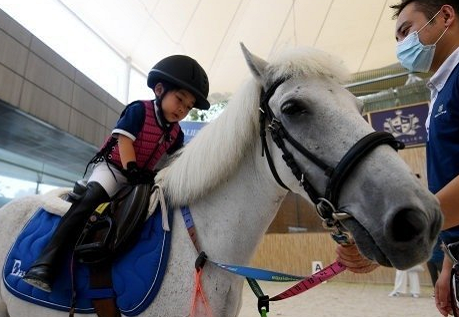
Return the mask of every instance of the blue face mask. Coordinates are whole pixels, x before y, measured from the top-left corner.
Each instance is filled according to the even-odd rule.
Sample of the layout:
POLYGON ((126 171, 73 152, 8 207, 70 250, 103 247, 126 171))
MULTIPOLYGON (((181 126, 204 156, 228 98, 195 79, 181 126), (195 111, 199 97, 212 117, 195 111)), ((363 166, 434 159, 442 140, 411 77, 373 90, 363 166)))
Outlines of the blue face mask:
POLYGON ((436 45, 446 32, 448 28, 446 28, 434 44, 428 45, 424 45, 420 42, 419 37, 419 33, 442 11, 438 11, 419 31, 415 31, 411 33, 402 41, 397 44, 397 57, 402 66, 412 72, 427 72, 430 70, 433 59, 435 52, 436 45))

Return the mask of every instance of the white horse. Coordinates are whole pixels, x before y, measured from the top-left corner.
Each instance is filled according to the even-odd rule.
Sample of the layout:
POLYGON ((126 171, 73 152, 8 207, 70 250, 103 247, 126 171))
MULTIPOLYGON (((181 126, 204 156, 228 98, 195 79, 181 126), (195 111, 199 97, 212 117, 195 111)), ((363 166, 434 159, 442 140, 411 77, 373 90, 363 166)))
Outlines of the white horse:
MULTIPOLYGON (((374 131, 361 116, 361 103, 341 85, 346 75, 344 67, 327 54, 313 49, 297 49, 286 52, 269 63, 253 55, 243 48, 247 63, 253 75, 234 96, 222 114, 199 133, 181 152, 170 165, 158 174, 157 179, 175 207, 189 205, 193 215, 200 245, 211 259, 224 263, 247 265, 288 191, 281 185, 311 201, 319 203, 324 214, 337 212, 330 220, 338 219, 352 234, 361 252, 367 257, 383 265, 406 269, 428 258, 440 227, 442 219, 437 201, 417 179, 392 147, 387 144, 390 140, 380 141, 374 146, 359 141, 374 131), (283 149, 292 154, 296 176, 282 158, 283 152, 275 143, 270 131, 283 126, 293 141, 283 140, 283 149), (349 171, 344 165, 333 175, 334 185, 328 186, 330 175, 325 174, 320 165, 335 167, 348 152, 346 164, 352 164, 349 171), (271 169, 265 151, 263 156, 259 130, 267 131, 265 143, 272 159, 271 169), (265 115, 260 128, 260 92, 267 91, 263 96, 271 110, 263 109, 265 115), (310 184, 318 196, 310 197, 304 189, 306 183, 310 184), (334 197, 325 194, 327 187, 332 189, 334 197), (313 154, 306 157, 304 149, 313 154)), ((153 303, 139 316, 189 316, 194 285, 194 266, 197 253, 189 237, 180 212, 176 210, 173 215, 171 255, 162 287, 153 303)), ((225 317, 238 315, 241 305, 241 296, 244 278, 220 270, 210 264, 203 268, 202 283, 214 316, 225 317)), ((1 222, 0 265, 2 266, 8 250, 23 226, 43 200, 39 195, 13 201, 0 210, 1 222)), ((0 305, 0 316, 22 317, 33 316, 65 316, 69 314, 30 304, 15 297, 7 291, 2 283, 0 305)), ((207 316, 202 309, 196 316, 207 316)))

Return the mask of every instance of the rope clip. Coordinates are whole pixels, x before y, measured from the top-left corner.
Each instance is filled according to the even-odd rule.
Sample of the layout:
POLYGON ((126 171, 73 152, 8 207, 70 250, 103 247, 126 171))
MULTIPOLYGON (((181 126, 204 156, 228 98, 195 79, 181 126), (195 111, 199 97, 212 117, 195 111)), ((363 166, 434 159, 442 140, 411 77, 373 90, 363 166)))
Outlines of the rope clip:
POLYGON ((258 310, 260 314, 262 317, 267 316, 266 313, 269 312, 269 297, 268 295, 265 295, 258 297, 258 310))
POLYGON ((353 240, 349 234, 338 229, 338 230, 331 233, 331 237, 332 237, 334 241, 341 245, 345 246, 347 245, 351 245, 354 243, 353 240))
POLYGON ((204 266, 206 262, 208 257, 204 251, 201 251, 195 262, 195 270, 199 272, 204 266))

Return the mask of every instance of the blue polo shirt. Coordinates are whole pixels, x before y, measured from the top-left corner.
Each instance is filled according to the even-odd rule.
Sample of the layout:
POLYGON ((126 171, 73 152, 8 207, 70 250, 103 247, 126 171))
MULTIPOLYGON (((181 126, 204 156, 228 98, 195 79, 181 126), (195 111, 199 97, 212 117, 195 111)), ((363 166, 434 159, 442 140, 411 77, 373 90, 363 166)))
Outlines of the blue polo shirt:
MULTIPOLYGON (((444 258, 444 253, 441 247, 441 242, 443 241, 444 243, 444 239, 442 239, 438 238, 433 250, 431 257, 428 261, 431 262, 442 262, 444 258)), ((458 236, 452 238, 454 239, 452 240, 457 241, 458 236)))
MULTIPOLYGON (((428 140, 426 144, 427 173, 429 190, 435 194, 459 174, 459 47, 447 59, 429 81, 428 86, 432 94, 432 102, 426 126, 428 133, 428 140)), ((440 237, 446 244, 459 241, 459 225, 440 232, 440 237)))
POLYGON ((439 92, 431 110, 428 133, 428 140, 426 144, 427 173, 428 179, 428 185, 431 192, 436 193, 441 189, 459 174, 459 64, 457 64, 445 83, 443 87, 439 92))
POLYGON ((123 111, 115 127, 112 132, 112 134, 121 134, 126 136, 135 141, 143 126, 145 119, 145 107, 142 101, 135 101, 128 105, 123 111))

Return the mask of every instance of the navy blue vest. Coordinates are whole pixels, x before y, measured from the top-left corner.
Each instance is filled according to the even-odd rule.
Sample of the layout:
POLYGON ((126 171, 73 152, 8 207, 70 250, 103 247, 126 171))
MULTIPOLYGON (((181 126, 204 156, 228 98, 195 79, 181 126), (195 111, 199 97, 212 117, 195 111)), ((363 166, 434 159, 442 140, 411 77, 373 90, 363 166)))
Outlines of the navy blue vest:
POLYGON ((453 71, 441 91, 440 91, 432 109, 430 121, 428 141, 426 145, 427 171, 429 190, 435 194, 459 174, 459 63, 453 71))

